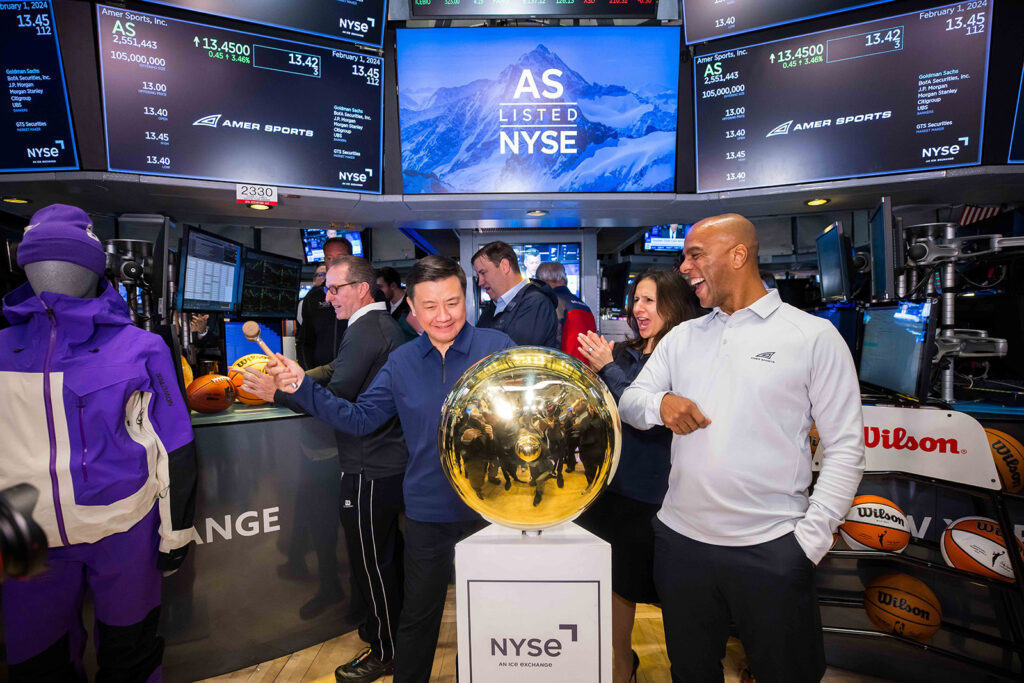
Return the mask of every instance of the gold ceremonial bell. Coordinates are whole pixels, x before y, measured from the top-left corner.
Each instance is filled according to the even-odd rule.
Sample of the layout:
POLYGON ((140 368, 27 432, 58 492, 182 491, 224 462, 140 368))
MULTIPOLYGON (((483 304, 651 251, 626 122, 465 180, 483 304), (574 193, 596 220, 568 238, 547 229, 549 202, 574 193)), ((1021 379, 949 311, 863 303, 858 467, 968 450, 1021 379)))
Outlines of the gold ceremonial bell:
POLYGON ((515 529, 530 530, 547 528, 576 518, 601 494, 617 468, 621 442, 621 424, 614 398, 593 370, 568 354, 541 347, 519 347, 492 354, 472 366, 456 383, 443 406, 438 441, 443 471, 461 499, 488 520, 515 529))

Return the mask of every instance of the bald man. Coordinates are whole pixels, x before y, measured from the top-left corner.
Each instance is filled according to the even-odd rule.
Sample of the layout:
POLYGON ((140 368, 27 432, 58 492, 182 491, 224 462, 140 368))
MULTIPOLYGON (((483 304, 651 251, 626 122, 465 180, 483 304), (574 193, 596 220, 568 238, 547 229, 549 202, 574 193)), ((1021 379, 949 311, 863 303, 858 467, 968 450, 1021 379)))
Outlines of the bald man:
POLYGON ((677 325, 658 345, 644 369, 620 399, 621 419, 641 430, 664 424, 674 432, 669 490, 655 521, 655 581, 661 601, 673 681, 707 683, 723 681, 722 661, 731 621, 736 625, 758 683, 800 683, 820 680, 826 667, 813 570, 829 549, 833 534, 848 510, 863 473, 863 432, 858 380, 848 348, 832 324, 783 303, 776 290, 766 290, 758 274, 758 242, 755 227, 741 215, 728 214, 700 220, 687 235, 681 273, 688 279, 709 315, 677 325), (823 466, 813 490, 808 430, 815 423, 823 451, 823 466))

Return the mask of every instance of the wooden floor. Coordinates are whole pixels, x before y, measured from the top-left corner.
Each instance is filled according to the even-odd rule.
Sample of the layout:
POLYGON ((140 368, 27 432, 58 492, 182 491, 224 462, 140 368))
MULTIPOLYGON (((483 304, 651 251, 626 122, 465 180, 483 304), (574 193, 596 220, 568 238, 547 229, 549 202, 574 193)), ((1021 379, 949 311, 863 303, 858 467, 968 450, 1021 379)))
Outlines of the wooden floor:
MULTIPOLYGON (((238 671, 205 680, 200 683, 334 683, 333 669, 348 661, 365 647, 355 631, 292 654, 238 671)), ((637 683, 667 683, 671 680, 664 639, 661 610, 647 605, 639 605, 632 637, 633 647, 641 657, 637 683)), ((430 681, 439 683, 454 683, 457 644, 454 587, 451 587, 447 599, 430 681)), ((727 655, 723 661, 726 683, 738 683, 744 656, 740 642, 731 638, 727 647, 727 655)), ((876 679, 830 668, 823 680, 829 683, 874 683, 876 679)), ((380 683, 392 683, 392 676, 381 678, 380 683)))

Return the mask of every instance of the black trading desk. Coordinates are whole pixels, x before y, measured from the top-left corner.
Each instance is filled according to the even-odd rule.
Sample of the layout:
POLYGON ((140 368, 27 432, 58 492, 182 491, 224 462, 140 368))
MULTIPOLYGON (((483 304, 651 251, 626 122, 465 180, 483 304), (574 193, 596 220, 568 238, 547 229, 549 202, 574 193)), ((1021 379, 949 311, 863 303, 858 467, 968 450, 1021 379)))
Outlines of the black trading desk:
POLYGON ((237 404, 225 412, 213 415, 192 414, 199 466, 199 480, 195 528, 198 539, 180 571, 164 580, 161 632, 167 641, 164 663, 165 681, 192 681, 232 671, 289 654, 356 628, 345 616, 350 611, 348 565, 340 532, 338 509, 339 471, 333 432, 318 421, 272 405, 248 406, 237 404), (300 619, 299 610, 319 590, 318 556, 314 549, 314 529, 333 538, 339 578, 346 597, 309 620, 300 619), (304 559, 310 575, 305 579, 281 578, 279 568, 287 563, 290 556, 304 559))

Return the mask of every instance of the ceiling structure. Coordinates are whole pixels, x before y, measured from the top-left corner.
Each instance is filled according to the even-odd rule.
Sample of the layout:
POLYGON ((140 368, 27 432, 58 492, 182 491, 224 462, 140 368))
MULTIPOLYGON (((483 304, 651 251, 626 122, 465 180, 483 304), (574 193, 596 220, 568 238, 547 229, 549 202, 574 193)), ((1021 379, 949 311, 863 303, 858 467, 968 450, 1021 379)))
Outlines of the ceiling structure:
POLYGON ((54 202, 72 203, 93 214, 116 215, 123 213, 161 213, 183 222, 254 225, 282 227, 325 227, 330 222, 349 222, 368 227, 410 228, 419 230, 448 229, 571 228, 575 227, 624 228, 673 223, 690 223, 709 215, 732 211, 753 217, 810 214, 823 210, 806 206, 803 202, 817 196, 829 197, 828 212, 873 208, 882 194, 892 195, 894 205, 1004 204, 1019 201, 1024 190, 1024 166, 984 166, 705 194, 637 193, 564 194, 372 195, 279 187, 279 206, 258 214, 235 201, 235 184, 104 172, 79 172, 14 174, 0 178, 0 195, 21 197, 32 201, 25 205, 4 204, 4 211, 27 217, 38 208, 54 202), (529 217, 526 212, 537 209, 549 212, 543 217, 529 217))

